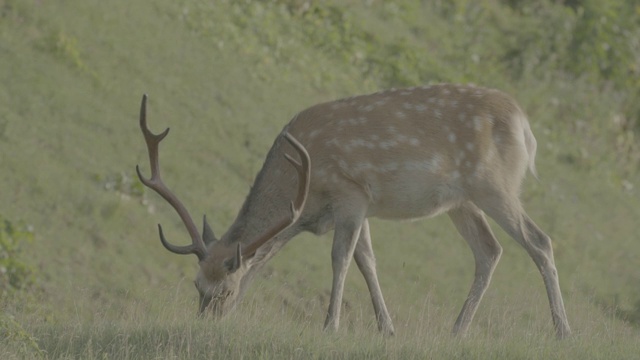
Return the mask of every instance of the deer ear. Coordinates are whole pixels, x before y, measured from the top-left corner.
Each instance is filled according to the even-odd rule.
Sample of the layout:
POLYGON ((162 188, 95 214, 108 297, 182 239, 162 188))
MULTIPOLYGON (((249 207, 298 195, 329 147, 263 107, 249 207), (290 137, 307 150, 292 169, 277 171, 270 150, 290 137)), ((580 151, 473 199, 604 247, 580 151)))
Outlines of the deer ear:
POLYGON ((232 273, 239 269, 242 263, 241 243, 238 243, 235 255, 231 258, 225 259, 224 264, 225 268, 230 272, 228 273, 232 273))
POLYGON ((206 218, 206 214, 203 217, 203 240, 205 244, 207 246, 214 242, 218 241, 217 240, 213 231, 209 225, 206 218))

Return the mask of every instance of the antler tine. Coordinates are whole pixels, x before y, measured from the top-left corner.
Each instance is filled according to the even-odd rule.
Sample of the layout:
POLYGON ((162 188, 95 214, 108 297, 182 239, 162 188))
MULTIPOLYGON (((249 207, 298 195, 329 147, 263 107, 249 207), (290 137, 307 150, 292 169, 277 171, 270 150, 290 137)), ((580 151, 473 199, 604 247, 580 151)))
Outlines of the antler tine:
POLYGON ((192 244, 184 246, 177 246, 168 242, 164 236, 161 225, 158 224, 160 240, 166 249, 177 254, 195 254, 201 262, 206 256, 206 247, 198 230, 186 207, 183 204, 163 182, 160 175, 159 158, 159 144, 168 134, 169 128, 159 134, 154 134, 148 129, 146 119, 146 109, 147 95, 143 94, 140 111, 140 126, 146 142, 150 161, 151 171, 151 178, 145 178, 141 173, 139 166, 136 164, 136 171, 141 182, 146 186, 152 189, 166 200, 177 212, 184 224, 192 239, 192 244))
POLYGON ((304 146, 288 133, 284 133, 284 137, 294 148, 299 154, 301 159, 300 163, 286 153, 285 158, 297 169, 299 181, 298 184, 298 191, 295 200, 290 204, 291 213, 290 217, 282 220, 264 233, 256 240, 243 250, 242 257, 252 256, 257 250, 261 246, 297 221, 302 212, 307 198, 310 181, 310 157, 304 146))

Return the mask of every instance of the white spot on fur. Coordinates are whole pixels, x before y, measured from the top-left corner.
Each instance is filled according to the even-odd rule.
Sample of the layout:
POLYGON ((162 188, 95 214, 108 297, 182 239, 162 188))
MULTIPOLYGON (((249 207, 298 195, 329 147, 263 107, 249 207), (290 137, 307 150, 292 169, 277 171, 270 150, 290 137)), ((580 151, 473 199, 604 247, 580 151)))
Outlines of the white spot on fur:
POLYGON ((488 163, 492 163, 496 155, 496 151, 494 147, 492 146, 489 146, 485 155, 484 162, 488 163))
POLYGON ((309 138, 312 139, 314 138, 322 132, 322 130, 318 129, 316 129, 312 131, 309 134, 309 138))
POLYGON ((403 163, 403 166, 404 170, 413 171, 424 171, 431 172, 433 169, 431 162, 427 160, 422 160, 424 161, 407 161, 403 163))
POLYGON ((473 118, 473 122, 474 128, 477 132, 478 131, 482 130, 482 121, 483 121, 481 117, 479 116, 474 116, 473 118))
POLYGON ((455 133, 451 132, 448 134, 448 138, 449 142, 453 143, 456 141, 456 137, 457 138, 455 133))
POLYGON ((409 139, 409 144, 413 146, 418 146, 420 145, 420 141, 416 138, 413 138, 409 139))
POLYGON ((353 170, 357 172, 370 171, 374 169, 376 169, 375 168, 372 163, 368 162, 363 162, 365 163, 360 163, 356 164, 353 168, 353 170))
POLYGON ((379 147, 384 150, 387 150, 394 147, 398 145, 398 142, 394 140, 390 140, 386 141, 383 141, 378 144, 379 147))
POLYGON ((366 142, 362 139, 354 139, 349 142, 349 146, 356 147, 361 146, 365 146, 366 142))
POLYGON ((442 160, 440 155, 435 155, 432 159, 428 160, 410 160, 403 163, 403 169, 409 171, 427 172, 434 173, 439 169, 441 161, 442 160))
POLYGON ((380 172, 386 173, 387 172, 393 172, 398 170, 399 166, 397 162, 390 162, 383 165, 376 169, 380 172))
POLYGON ((333 138, 325 142, 325 145, 328 146, 339 146, 339 142, 337 138, 333 138))
POLYGON ((468 144, 467 142, 465 146, 467 150, 472 151, 475 149, 475 144, 470 142, 468 144))
POLYGON ((421 112, 423 112, 427 110, 427 106, 420 104, 421 105, 416 105, 415 107, 416 111, 421 112))
POLYGON ((315 173, 316 177, 321 178, 325 178, 327 175, 327 171, 324 169, 317 169, 316 167, 315 173))
POLYGON ((440 165, 443 159, 442 155, 438 154, 435 154, 431 160, 431 163, 435 171, 436 170, 440 167, 440 165))
POLYGON ((481 177, 484 173, 485 172, 485 168, 483 164, 478 164, 475 169, 472 175, 472 177, 477 178, 481 177))
POLYGON ((358 139, 353 139, 349 141, 347 147, 344 147, 346 151, 348 146, 349 150, 353 148, 361 147, 365 147, 371 149, 375 148, 375 144, 366 140, 361 138, 356 138, 358 139))
POLYGON ((405 118, 406 116, 406 114, 405 113, 401 111, 398 111, 395 113, 396 117, 401 118, 405 118))

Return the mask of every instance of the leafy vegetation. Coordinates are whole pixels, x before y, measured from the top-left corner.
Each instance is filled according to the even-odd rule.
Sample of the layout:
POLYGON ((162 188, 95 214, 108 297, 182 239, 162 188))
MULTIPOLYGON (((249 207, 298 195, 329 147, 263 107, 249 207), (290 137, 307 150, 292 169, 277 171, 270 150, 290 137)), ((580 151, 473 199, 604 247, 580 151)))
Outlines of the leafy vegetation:
POLYGON ((13 292, 23 290, 33 284, 33 270, 31 266, 25 262, 23 253, 26 246, 33 244, 33 231, 29 227, 22 224, 17 225, 8 220, 4 219, 0 216, 0 294, 4 298, 13 292))
POLYGON ((0 324, 0 358, 244 358, 635 358, 639 347, 640 289, 638 230, 640 143, 640 6, 631 0, 515 0, 387 1, 375 0, 321 1, 293 0, 244 1, 164 0, 153 2, 68 0, 64 2, 0 0, 0 212, 8 219, 27 219, 39 232, 17 222, 0 221, 3 313, 0 324), (398 334, 394 339, 378 338, 366 287, 356 270, 349 273, 341 329, 337 335, 320 332, 330 285, 330 238, 304 235, 292 241, 267 266, 236 313, 222 321, 194 320, 196 294, 190 283, 196 267, 194 259, 170 254, 161 247, 153 228, 160 221, 177 243, 185 230, 171 209, 136 180, 135 165, 148 166, 136 119, 141 94, 150 94, 149 121, 153 131, 173 128, 162 149, 163 176, 195 215, 205 213, 218 234, 231 223, 276 134, 294 113, 314 103, 390 87, 440 82, 471 82, 503 89, 516 97, 528 114, 537 138, 540 181, 526 181, 523 197, 528 212, 552 238, 574 338, 559 343, 553 340, 542 280, 525 252, 495 228, 505 252, 467 339, 449 337, 450 328, 466 294, 473 272, 472 255, 445 217, 410 223, 371 222, 381 282, 398 334), (18 301, 4 301, 16 289, 31 294, 18 301))
POLYGON ((35 338, 30 334, 15 320, 14 316, 4 311, 13 302, 29 300, 25 293, 33 286, 35 270, 26 261, 24 253, 25 248, 33 243, 33 231, 30 227, 23 224, 15 224, 5 219, 0 216, 0 307, 3 311, 0 315, 0 337, 17 348, 21 354, 42 354, 35 338))

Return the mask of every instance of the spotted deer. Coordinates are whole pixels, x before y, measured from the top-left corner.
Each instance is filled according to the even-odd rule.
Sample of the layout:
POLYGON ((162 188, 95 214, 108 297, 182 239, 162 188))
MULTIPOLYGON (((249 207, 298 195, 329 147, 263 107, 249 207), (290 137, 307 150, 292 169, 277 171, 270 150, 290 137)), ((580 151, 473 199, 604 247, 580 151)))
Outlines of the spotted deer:
POLYGON ((313 106, 295 115, 276 139, 235 221, 221 238, 217 239, 204 218, 203 232, 199 232, 184 205, 163 183, 160 176, 158 146, 169 130, 155 136, 148 130, 146 122, 146 94, 141 103, 140 125, 148 147, 152 176, 149 180, 137 170, 141 181, 165 198, 177 211, 192 238, 192 245, 176 246, 167 241, 159 224, 160 240, 169 251, 179 254, 196 254, 200 263, 195 285, 200 295, 199 311, 223 315, 235 307, 254 274, 292 238, 303 231, 322 234, 334 229, 331 257, 333 274, 331 296, 324 329, 338 330, 345 278, 352 256, 368 286, 379 330, 389 336, 395 332, 378 280, 368 218, 409 219, 434 216, 446 212, 471 249, 475 260, 475 274, 469 294, 453 327, 453 333, 462 335, 466 333, 503 252, 484 215, 490 216, 527 251, 542 275, 546 289, 557 336, 561 338, 568 336, 570 331, 563 303, 550 239, 526 214, 518 197, 522 181, 528 169, 535 175, 536 142, 524 113, 514 99, 500 91, 469 85, 440 84, 431 86, 392 90, 338 100, 313 106))

